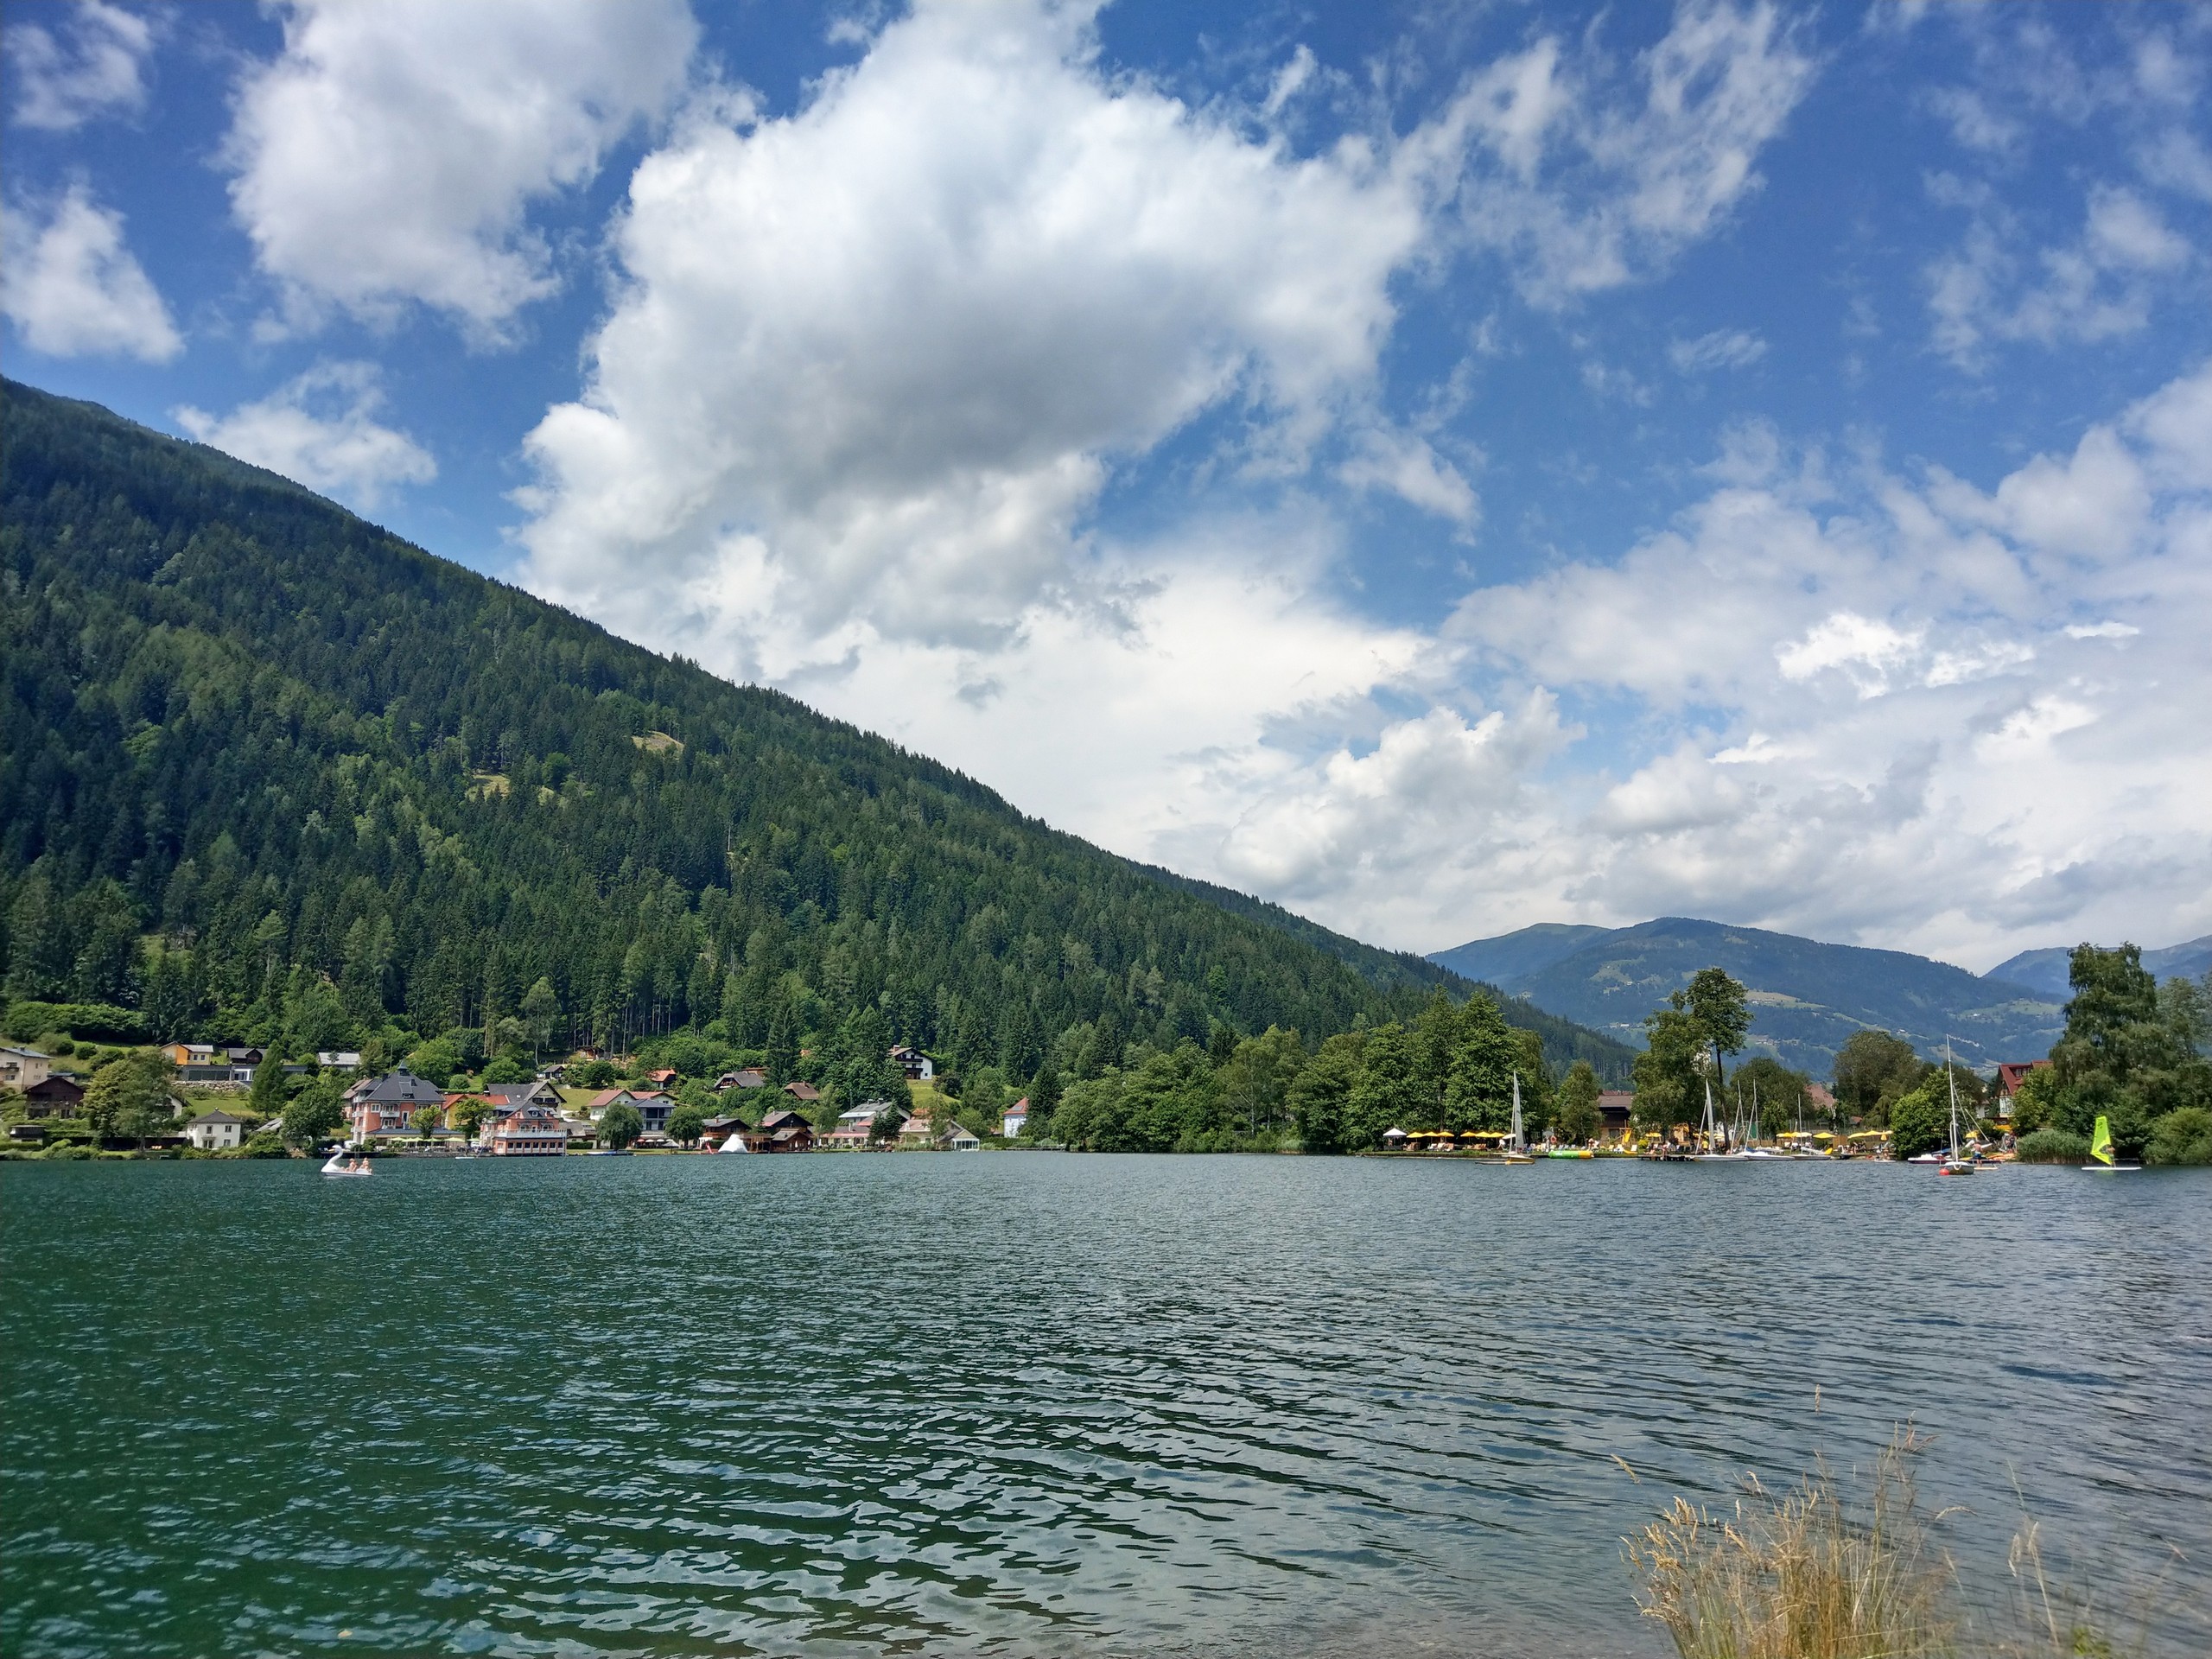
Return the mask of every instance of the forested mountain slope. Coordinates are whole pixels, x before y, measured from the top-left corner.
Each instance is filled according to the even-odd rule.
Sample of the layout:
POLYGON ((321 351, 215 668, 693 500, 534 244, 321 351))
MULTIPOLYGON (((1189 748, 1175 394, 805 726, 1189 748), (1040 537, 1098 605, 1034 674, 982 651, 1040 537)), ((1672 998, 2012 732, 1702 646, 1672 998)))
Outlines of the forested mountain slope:
POLYGON ((1469 944, 1431 957, 1465 971, 1495 977, 1504 990, 1565 1018, 1623 1038, 1634 1036, 1645 1015, 1701 968, 1719 965, 1751 989, 1751 1045, 1818 1077, 1828 1077, 1835 1052, 1853 1031, 1871 1027, 1893 1032, 1933 1058, 1950 1039, 1960 1058, 1979 1065, 2043 1057, 2063 1029, 2063 1001, 1911 953, 1828 944, 1795 936, 1690 918, 1663 918, 1624 929, 1604 930, 1545 926, 1469 944))
MULTIPOLYGON (((409 545, 283 480, 79 404, 8 383, 0 562, 0 942, 10 996, 137 1006, 153 1035, 194 1031, 320 1047, 359 1033, 424 1036, 512 1015, 541 977, 556 993, 555 1039, 616 1042, 717 1019, 741 1046, 830 1029, 856 1007, 880 1007, 896 1037, 1026 1077, 1053 1043, 1102 1064, 1125 1046, 1284 1026, 1313 1037, 1412 1014, 1440 985, 1465 996, 1466 982, 1340 939, 1274 908, 1147 870, 1024 817, 976 782, 766 690, 735 687, 409 545)), ((1585 1054, 1611 1072, 1625 1054, 1593 1035, 1510 1003, 1508 1020, 1543 1030, 1556 1064, 1585 1054)))

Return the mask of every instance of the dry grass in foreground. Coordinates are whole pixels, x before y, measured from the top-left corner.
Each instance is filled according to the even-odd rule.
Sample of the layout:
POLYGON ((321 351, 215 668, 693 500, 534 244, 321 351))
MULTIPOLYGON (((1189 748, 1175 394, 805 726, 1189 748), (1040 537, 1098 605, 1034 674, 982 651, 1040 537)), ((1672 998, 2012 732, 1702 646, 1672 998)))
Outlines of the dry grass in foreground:
POLYGON ((1625 1543, 1643 1613, 1665 1624, 1682 1659, 2107 1659, 2121 1650, 2097 1629, 2082 1604, 2050 1586, 2032 1522, 2015 1536, 2010 1558, 2016 1637, 1994 1637, 1975 1631, 1953 1560, 1936 1542, 1931 1530, 1949 1510, 1929 1515, 1918 1500, 1912 1465, 1926 1443, 1908 1428, 1899 1432, 1878 1460, 1867 1503, 1847 1507, 1824 1464, 1795 1491, 1776 1496, 1750 1477, 1731 1518, 1717 1518, 1679 1497, 1663 1516, 1625 1543))

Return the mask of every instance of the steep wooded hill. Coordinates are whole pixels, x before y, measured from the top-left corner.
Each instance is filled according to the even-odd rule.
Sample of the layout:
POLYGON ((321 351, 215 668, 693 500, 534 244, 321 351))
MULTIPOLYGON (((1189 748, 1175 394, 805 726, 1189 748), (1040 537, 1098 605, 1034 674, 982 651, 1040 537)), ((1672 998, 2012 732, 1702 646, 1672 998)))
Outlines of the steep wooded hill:
MULTIPOLYGON (((831 1028, 857 1008, 880 1008, 893 1034, 955 1058, 1027 1075, 1051 1047, 1108 1062, 1128 1045, 1294 1027, 1308 1038, 1412 1014, 1440 986, 1461 997, 1474 988, 1458 976, 1342 938, 1272 907, 1143 868, 1025 817, 974 780, 768 690, 732 685, 411 546, 284 480, 85 405, 7 383, 0 542, 0 947, 10 997, 136 1007, 153 1035, 200 1032, 311 1046, 484 1027, 516 1013, 541 977, 555 993, 554 1039, 616 1042, 715 1020, 741 1046, 831 1028)), ((1555 1065, 1584 1056, 1618 1076, 1624 1049, 1512 1002, 1505 1018, 1543 1033, 1555 1065)))

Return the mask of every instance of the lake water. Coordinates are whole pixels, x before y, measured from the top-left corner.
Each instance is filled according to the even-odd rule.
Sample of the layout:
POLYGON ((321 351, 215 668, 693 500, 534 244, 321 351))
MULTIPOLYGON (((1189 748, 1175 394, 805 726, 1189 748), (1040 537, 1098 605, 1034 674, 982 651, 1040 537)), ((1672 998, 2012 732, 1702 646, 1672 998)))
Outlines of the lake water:
POLYGON ((2022 1500, 2076 1561, 2126 1568, 2183 1552, 2164 1593, 2163 1645, 2212 1650, 2203 1601, 2212 1532, 2212 1176, 2011 1169, 1958 1182, 1890 1165, 1734 1166, 989 1154, 384 1163, 372 1181, 329 1182, 303 1162, 1 1166, 0 1650, 11 1656, 320 1653, 1661 1654, 1664 1632, 1636 1614, 1618 1542, 1677 1491, 1724 1502, 1745 1469, 1786 1482, 1813 1459, 1862 1465, 1906 1417, 1936 1435, 1922 1474, 1976 1591, 1995 1592, 2022 1500))

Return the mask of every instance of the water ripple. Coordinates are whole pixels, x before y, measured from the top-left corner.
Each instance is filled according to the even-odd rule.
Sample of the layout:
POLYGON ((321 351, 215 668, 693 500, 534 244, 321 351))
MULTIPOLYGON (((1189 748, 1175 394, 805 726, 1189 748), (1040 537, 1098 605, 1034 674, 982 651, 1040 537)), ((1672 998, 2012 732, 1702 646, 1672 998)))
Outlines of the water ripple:
MULTIPOLYGON (((1812 1462, 1863 1465, 1907 1417, 1937 1433, 1924 1484, 1968 1510, 1947 1524, 1961 1560, 1997 1564, 2023 1503, 2092 1563, 2168 1547, 2212 1558, 2211 1181, 2185 1173, 2090 1185, 2065 1171, 2015 1170, 1961 1184, 1892 1166, 1713 1168, 996 1155, 385 1165, 375 1183, 325 1184, 297 1165, 9 1166, 0 1176, 0 1336, 11 1393, 0 1430, 0 1649, 25 1656, 359 1651, 483 1654, 1656 1653, 1630 1602, 1618 1544, 1674 1491, 1719 1498, 1748 1470, 1787 1484, 1812 1462)), ((2212 1622, 2184 1605, 2168 1634, 2212 1646, 2212 1622)))

